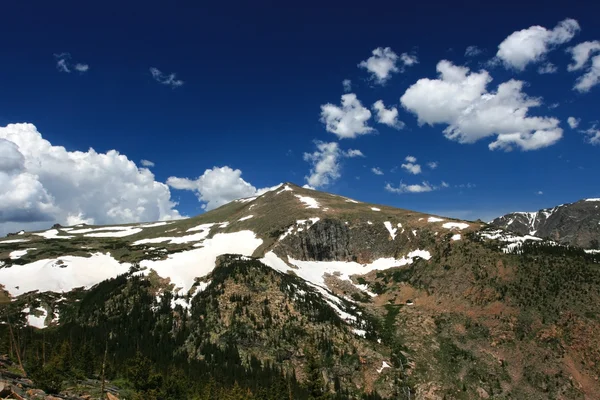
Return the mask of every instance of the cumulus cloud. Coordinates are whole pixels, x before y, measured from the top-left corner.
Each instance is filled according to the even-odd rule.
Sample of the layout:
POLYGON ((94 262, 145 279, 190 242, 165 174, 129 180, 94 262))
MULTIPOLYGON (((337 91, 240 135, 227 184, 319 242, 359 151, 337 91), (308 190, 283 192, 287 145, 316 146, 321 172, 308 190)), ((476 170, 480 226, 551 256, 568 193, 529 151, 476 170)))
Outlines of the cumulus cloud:
POLYGON ((62 53, 55 53, 54 55, 56 62, 56 67, 59 72, 71 73, 73 69, 74 70, 81 73, 86 73, 89 69, 89 64, 80 63, 72 64, 71 59, 71 54, 67 52, 62 53))
POLYGON ((600 128, 599 130, 596 124, 594 124, 591 128, 587 129, 582 132, 587 136, 587 140, 590 144, 595 145, 600 145, 600 128))
POLYGON ((410 173, 416 175, 421 173, 422 172, 420 164, 416 164, 416 158, 411 156, 407 156, 405 160, 408 162, 406 163, 401 165, 402 168, 406 170, 410 173))
POLYGON ((416 55, 412 55, 407 53, 402 53, 400 57, 400 60, 404 66, 412 66, 419 63, 418 58, 416 55))
POLYGON ((558 69, 553 63, 549 62, 547 62, 539 67, 538 69, 538 73, 541 74, 552 74, 557 72, 559 70, 558 69))
POLYGON ((405 157, 405 161, 412 163, 415 163, 417 160, 417 158, 413 156, 408 155, 408 156, 405 157))
POLYGON ((350 149, 345 152, 345 156, 349 158, 361 157, 365 157, 363 153, 359 150, 357 149, 350 149))
POLYGON ((496 140, 489 145, 490 150, 498 149, 511 150, 513 146, 526 150, 533 150, 549 146, 557 142, 562 136, 563 131, 559 126, 559 120, 551 117, 533 117, 528 115, 529 109, 543 104, 541 99, 527 96, 523 91, 524 81, 510 80, 500 84, 495 92, 488 92, 487 87, 492 79, 487 71, 471 72, 468 67, 456 66, 446 59, 437 63, 438 79, 423 78, 408 88, 401 98, 403 107, 417 116, 419 124, 447 124, 444 134, 448 139, 464 143, 473 143, 481 139, 496 135, 496 140))
POLYGON ((428 167, 431 169, 436 169, 438 167, 439 163, 435 161, 427 163, 428 167))
POLYGON ((589 91, 591 88, 600 83, 600 54, 592 57, 593 54, 600 52, 600 41, 588 41, 579 44, 568 50, 570 51, 574 62, 568 66, 568 71, 577 71, 586 68, 586 73, 578 78, 573 89, 583 93, 589 91))
POLYGON ((315 141, 317 150, 312 153, 304 153, 304 160, 311 164, 310 176, 305 176, 306 183, 313 188, 317 188, 326 186, 338 179, 341 175, 341 158, 350 158, 363 156, 361 150, 354 150, 342 151, 339 147, 338 143, 334 142, 329 142, 315 141))
POLYGON ((152 66, 149 70, 154 80, 161 84, 175 88, 182 86, 185 83, 181 80, 176 78, 176 73, 166 74, 162 73, 160 70, 152 66))
POLYGON ((344 79, 342 82, 343 88, 345 93, 351 92, 352 88, 352 83, 350 79, 344 79))
POLYGON ((372 108, 376 113, 376 122, 380 123, 396 129, 402 129, 405 124, 401 121, 398 120, 398 111, 396 107, 392 107, 389 109, 385 108, 385 106, 382 100, 378 100, 373 104, 372 108))
POLYGON ((576 129, 578 126, 581 120, 574 117, 568 117, 567 121, 570 128, 572 129, 576 129))
POLYGON ((384 173, 381 169, 377 167, 373 167, 372 169, 371 167, 371 171, 376 175, 384 175, 384 173))
POLYGON ((171 201, 169 188, 165 184, 154 181, 154 175, 147 169, 138 167, 124 155, 112 149, 106 153, 98 153, 91 149, 86 152, 68 150, 61 146, 56 146, 45 140, 33 124, 12 124, 0 128, 0 186, 3 190, 0 196, 0 230, 6 231, 1 225, 12 222, 40 224, 45 227, 49 221, 64 224, 77 220, 98 224, 105 224, 175 219, 180 217, 175 203, 171 201))
POLYGON ((155 165, 155 163, 151 161, 143 159, 139 162, 145 167, 154 167, 155 165))
POLYGON ((468 46, 465 51, 465 56, 468 57, 474 57, 479 55, 483 53, 483 50, 478 47, 473 45, 474 46, 468 46))
POLYGON ((577 21, 573 19, 565 19, 557 24, 554 29, 549 30, 541 26, 532 26, 526 29, 514 32, 510 35, 498 46, 498 50, 496 56, 507 68, 511 68, 522 72, 528 64, 538 62, 544 59, 545 55, 554 48, 560 45, 568 42, 580 31, 580 27, 577 21))
POLYGON ((349 93, 341 96, 341 107, 329 103, 321 106, 321 116, 320 121, 325 124, 327 131, 333 133, 341 139, 346 138, 354 138, 358 136, 374 132, 374 129, 368 126, 368 121, 371 117, 371 112, 361 104, 354 93, 349 93))
POLYGON ((202 204, 201 208, 209 211, 237 199, 261 195, 272 188, 269 187, 260 189, 256 188, 241 177, 242 171, 238 169, 233 169, 227 165, 223 167, 214 167, 211 169, 206 169, 202 175, 195 179, 183 178, 171 176, 167 180, 167 185, 175 189, 182 190, 188 190, 194 192, 202 204))
POLYGON ((371 74, 373 80, 379 84, 384 84, 390 78, 392 73, 398 72, 399 70, 396 64, 398 60, 398 55, 388 47, 385 48, 379 47, 372 51, 372 56, 365 60, 359 63, 359 67, 367 69, 371 74))
POLYGON ((387 183, 384 190, 394 193, 402 194, 405 193, 422 193, 429 192, 445 188, 449 186, 446 182, 443 182, 439 185, 433 185, 428 182, 424 181, 420 184, 416 184, 408 185, 402 182, 396 187, 392 186, 391 184, 387 183))

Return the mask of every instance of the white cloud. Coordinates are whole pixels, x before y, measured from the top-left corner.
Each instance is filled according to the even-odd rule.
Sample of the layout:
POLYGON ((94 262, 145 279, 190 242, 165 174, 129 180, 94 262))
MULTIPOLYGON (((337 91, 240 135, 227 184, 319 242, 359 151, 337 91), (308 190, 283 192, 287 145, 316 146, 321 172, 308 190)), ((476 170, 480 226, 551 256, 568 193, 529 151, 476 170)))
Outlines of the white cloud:
POLYGON ((361 157, 365 157, 363 153, 359 150, 357 149, 350 149, 345 152, 345 156, 349 158, 361 157))
POLYGON ((568 117, 567 121, 570 128, 572 129, 576 129, 578 126, 581 120, 574 117, 568 117))
POLYGON ((473 45, 474 46, 468 46, 465 51, 465 56, 468 57, 474 57, 479 55, 483 53, 483 50, 478 47, 473 45))
POLYGON ((341 96, 341 107, 329 103, 321 106, 321 116, 320 121, 326 125, 326 131, 333 133, 341 139, 346 138, 354 138, 358 136, 374 132, 374 129, 367 125, 368 121, 371 117, 371 112, 361 104, 354 93, 349 93, 341 96))
POLYGON ((592 127, 582 132, 587 135, 587 140, 590 144, 595 145, 600 145, 600 128, 599 130, 597 126, 595 123, 592 127))
POLYGON ((151 161, 143 159, 139 162, 145 167, 154 167, 155 165, 155 163, 151 161))
POLYGON ((71 54, 67 52, 62 53, 55 53, 54 56, 55 57, 57 70, 60 72, 71 73, 73 69, 81 73, 85 73, 90 69, 88 64, 81 63, 71 64, 71 54))
POLYGON ((344 79, 342 82, 343 88, 345 93, 351 92, 352 88, 352 83, 350 79, 344 79))
POLYGON ((0 129, 0 185, 3 189, 0 198, 0 230, 5 230, 4 224, 14 226, 16 222, 27 226, 46 227, 50 222, 67 223, 75 219, 84 220, 89 223, 102 224, 163 220, 180 218, 178 211, 174 209, 176 203, 171 201, 169 188, 165 184, 154 181, 154 175, 147 169, 138 167, 124 155, 112 149, 106 153, 98 153, 91 149, 86 152, 66 150, 63 146, 55 146, 43 138, 33 124, 10 124, 0 129))
POLYGON ((163 74, 158 68, 152 67, 149 69, 154 80, 164 85, 171 86, 172 88, 176 88, 181 86, 185 83, 181 80, 177 79, 175 73, 167 74, 163 74))
POLYGON ((568 50, 570 51, 574 62, 568 66, 568 71, 576 71, 586 67, 586 73, 579 77, 574 85, 574 89, 582 93, 588 92, 593 87, 600 83, 600 54, 593 57, 590 57, 594 54, 600 52, 600 41, 588 41, 579 44, 568 50))
POLYGON ((398 111, 396 107, 393 107, 387 110, 382 100, 379 100, 374 103, 372 107, 375 112, 376 110, 376 121, 383 124, 396 129, 402 129, 405 124, 401 121, 398 120, 398 111))
POLYGON ((436 169, 438 167, 439 163, 436 161, 431 162, 427 163, 428 167, 431 169, 436 169))
POLYGON ((527 96, 522 90, 524 81, 510 80, 500 84, 495 92, 488 92, 486 88, 492 79, 487 71, 471 72, 467 67, 457 66, 446 60, 437 63, 438 79, 423 78, 408 88, 401 98, 402 107, 417 115, 419 124, 444 124, 448 125, 444 132, 446 138, 463 143, 473 143, 486 137, 497 135, 496 140, 489 145, 490 149, 500 149, 510 150, 514 145, 524 150, 533 150, 552 145, 562 137, 562 130, 559 126, 559 120, 551 117, 536 117, 528 116, 528 109, 542 105, 541 99, 527 96))
POLYGON ((415 164, 408 162, 410 163, 402 164, 401 166, 402 168, 407 170, 410 173, 416 175, 421 173, 421 167, 419 164, 415 164))
POLYGON ((381 169, 377 167, 373 167, 372 169, 371 167, 371 171, 376 175, 384 175, 384 173, 381 169))
POLYGON ((567 50, 571 53, 573 59, 573 63, 568 66, 568 71, 574 71, 582 69, 588 62, 591 55, 597 52, 600 52, 600 41, 587 41, 579 44, 567 50))
POLYGON ((387 183, 384 190, 394 193, 402 194, 405 193, 422 193, 434 191, 443 188, 448 187, 447 183, 443 182, 438 186, 433 185, 428 182, 424 181, 420 184, 416 184, 408 185, 401 182, 398 187, 393 187, 391 184, 387 183))
POLYGON ((543 195, 543 191, 539 191, 535 193, 538 195, 543 195))
POLYGON ((416 55, 411 55, 407 53, 402 53, 400 57, 400 61, 402 62, 404 66, 412 66, 419 63, 418 58, 416 55))
POLYGON ((382 85, 390 78, 392 73, 400 71, 396 65, 398 59, 398 55, 392 51, 390 47, 382 48, 384 47, 378 47, 372 51, 372 56, 358 64, 359 67, 367 69, 371 74, 373 80, 382 85))
POLYGON ((79 72, 87 72, 89 69, 89 65, 87 64, 77 63, 76 65, 75 63, 74 69, 79 72))
POLYGON ((267 188, 257 189, 249 183, 241 178, 242 171, 238 169, 233 169, 228 166, 222 167, 215 167, 208 169, 199 177, 193 180, 187 178, 169 177, 166 184, 175 189, 193 191, 197 196, 199 201, 203 203, 201 207, 206 210, 211 210, 237 199, 260 195, 273 188, 267 188))
POLYGON ((310 171, 310 176, 305 177, 308 185, 316 188, 326 186, 340 177, 340 158, 344 156, 344 154, 339 148, 338 143, 334 142, 328 142, 314 141, 317 147, 317 151, 310 153, 304 153, 304 160, 311 163, 312 167, 310 171))
POLYGON ((538 69, 538 73, 541 74, 552 74, 557 72, 559 70, 558 69, 553 63, 549 62, 547 62, 539 67, 538 69))
POLYGON ((413 156, 408 155, 408 156, 405 157, 405 161, 409 162, 410 163, 415 163, 417 160, 417 158, 413 156))
POLYGON ((507 68, 512 68, 519 71, 523 71, 528 64, 541 61, 547 53, 557 46, 568 42, 579 32, 580 28, 578 22, 573 19, 565 19, 557 24, 554 29, 549 30, 541 26, 532 26, 526 29, 514 32, 505 39, 498 47, 497 58, 501 60, 507 68))

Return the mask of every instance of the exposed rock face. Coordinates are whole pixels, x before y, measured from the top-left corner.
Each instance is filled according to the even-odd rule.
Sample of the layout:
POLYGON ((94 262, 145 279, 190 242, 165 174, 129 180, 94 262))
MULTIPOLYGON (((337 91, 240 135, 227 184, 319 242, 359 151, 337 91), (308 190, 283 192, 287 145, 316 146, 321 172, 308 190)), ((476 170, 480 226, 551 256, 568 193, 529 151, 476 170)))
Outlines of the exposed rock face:
POLYGON ((303 260, 328 261, 350 261, 352 258, 349 247, 350 239, 350 233, 347 225, 338 220, 330 219, 326 219, 316 223, 311 228, 301 232, 291 240, 291 247, 295 250, 293 256, 303 260))
POLYGON ((519 212, 511 213, 495 219, 490 224, 508 229, 520 234, 527 234, 550 239, 562 244, 578 246, 585 248, 599 248, 600 234, 600 199, 586 199, 577 202, 558 206, 553 208, 543 209, 536 212, 519 212))

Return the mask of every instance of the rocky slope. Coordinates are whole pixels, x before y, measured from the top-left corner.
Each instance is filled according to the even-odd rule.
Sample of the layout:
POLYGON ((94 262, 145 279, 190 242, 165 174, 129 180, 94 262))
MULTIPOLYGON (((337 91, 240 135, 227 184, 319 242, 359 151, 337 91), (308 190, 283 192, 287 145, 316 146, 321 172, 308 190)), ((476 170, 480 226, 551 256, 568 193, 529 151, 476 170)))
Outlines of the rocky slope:
POLYGON ((579 201, 533 212, 514 212, 495 219, 490 224, 524 235, 528 234, 550 239, 562 244, 577 246, 590 249, 600 249, 600 199, 585 199, 579 201))
POLYGON ((303 399, 392 398, 396 399, 549 398, 582 399, 600 397, 600 344, 594 332, 600 331, 600 254, 559 246, 534 236, 520 236, 503 229, 357 201, 285 183, 260 197, 239 200, 197 217, 178 221, 106 227, 56 227, 45 232, 26 232, 0 241, 0 282, 4 289, 0 351, 23 359, 24 369, 44 384, 64 380, 65 384, 100 376, 104 358, 108 376, 138 398, 188 398, 303 399), (153 373, 140 378, 138 365, 153 373))

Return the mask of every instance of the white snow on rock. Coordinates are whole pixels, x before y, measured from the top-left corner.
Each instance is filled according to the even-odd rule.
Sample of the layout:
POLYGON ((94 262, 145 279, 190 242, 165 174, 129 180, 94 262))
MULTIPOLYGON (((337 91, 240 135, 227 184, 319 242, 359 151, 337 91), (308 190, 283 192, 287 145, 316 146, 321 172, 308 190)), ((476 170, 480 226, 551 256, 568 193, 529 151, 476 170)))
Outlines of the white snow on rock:
POLYGON ((437 217, 429 217, 428 220, 428 222, 441 222, 445 220, 437 217))
POLYGON ((377 369, 377 372, 380 373, 386 368, 390 368, 390 366, 387 362, 383 361, 382 364, 381 368, 377 369))
POLYGON ((452 236, 451 239, 452 241, 456 241, 461 240, 461 234, 456 234, 452 236))
POLYGON ((169 241, 169 244, 180 244, 194 242, 198 242, 206 238, 211 231, 207 230, 194 234, 177 237, 165 237, 149 238, 138 240, 132 243, 132 245, 152 244, 157 243, 161 243, 169 241))
POLYGON ((380 209, 375 207, 371 207, 371 210, 376 211, 382 211, 380 209))
POLYGON ((388 231, 393 240, 395 240, 397 229, 398 228, 393 228, 391 222, 385 220, 384 225, 388 231))
POLYGON ((144 224, 138 225, 138 227, 145 228, 149 228, 163 226, 168 224, 171 222, 162 221, 161 222, 157 222, 144 224))
POLYGON ((600 254, 600 250, 591 249, 587 249, 583 251, 587 253, 590 254, 600 254))
POLYGON ((224 222, 219 225, 219 228, 224 228, 228 226, 229 224, 229 222, 227 221, 224 222))
POLYGON ((311 197, 298 195, 295 195, 298 199, 306 205, 306 208, 320 208, 320 205, 317 200, 311 197))
POLYGON ((250 216, 246 216, 239 219, 238 221, 241 221, 239 222, 243 221, 253 218, 253 215, 248 215, 250 216))
POLYGON ((293 191, 293 189, 289 186, 287 184, 279 191, 275 193, 278 194, 282 193, 286 191, 293 191))
POLYGON ((449 222, 442 224, 443 229, 444 228, 449 229, 453 229, 455 228, 460 230, 465 229, 469 227, 469 224, 465 223, 449 222))
POLYGON ((23 308, 22 312, 28 314, 27 317, 27 324, 30 326, 35 327, 39 329, 43 329, 46 328, 45 322, 47 315, 47 313, 45 309, 40 307, 35 310, 43 314, 41 316, 37 316, 30 314, 30 310, 28 307, 24 309, 23 308))
POLYGON ((114 232, 99 232, 84 234, 85 237, 124 237, 132 235, 139 233, 143 231, 143 229, 139 228, 131 228, 133 229, 125 230, 121 230, 114 232))
POLYGON ((150 270, 154 270, 157 274, 163 278, 169 278, 172 283, 179 289, 178 294, 182 296, 186 294, 193 285, 196 277, 202 277, 208 274, 214 269, 217 256, 229 253, 251 256, 255 249, 262 244, 262 240, 256 237, 253 231, 245 230, 240 232, 228 233, 222 233, 216 234, 213 238, 204 240, 203 247, 191 250, 170 254, 166 260, 142 260, 139 265, 148 269, 141 272, 148 274, 150 270))
POLYGON ((369 225, 373 225, 373 223, 371 221, 367 221, 368 226, 369 225))
POLYGON ((245 203, 253 201, 257 199, 259 197, 257 196, 253 196, 255 197, 251 197, 242 199, 235 200, 238 202, 245 203))
POLYGON ((587 198, 589 199, 585 199, 585 201, 590 202, 600 202, 600 198, 587 198))
POLYGON ((16 243, 27 242, 30 240, 26 239, 12 239, 10 240, 5 240, 0 242, 0 244, 5 244, 16 243))
POLYGON ((346 198, 345 200, 346 202, 359 204, 360 202, 357 201, 352 199, 346 198))
POLYGON ((74 237, 75 236, 58 236, 59 231, 56 229, 51 229, 49 230, 44 232, 38 233, 34 233, 34 235, 42 236, 43 237, 47 239, 70 239, 74 237))
POLYGON ((353 333, 364 338, 366 334, 366 331, 361 329, 355 329, 357 328, 353 329, 353 333))
POLYGON ((73 230, 69 230, 68 233, 71 234, 83 234, 99 232, 106 231, 127 231, 137 228, 133 226, 104 226, 106 227, 90 228, 86 228, 73 230))
POLYGON ((23 235, 26 233, 24 232, 26 231, 22 230, 18 232, 18 235, 23 235))
POLYGON ((28 251, 32 250, 36 250, 36 248, 28 248, 30 249, 16 250, 11 252, 9 256, 12 259, 18 259, 25 255, 28 251))
POLYGON ((499 230, 491 230, 479 232, 479 236, 486 239, 497 240, 510 243, 501 250, 506 253, 510 253, 518 249, 524 242, 529 241, 541 241, 544 239, 531 235, 519 236, 507 231, 499 230))
POLYGON ((356 262, 332 261, 308 261, 296 260, 288 257, 288 262, 294 267, 291 267, 282 260, 272 251, 267 253, 260 261, 274 269, 286 273, 290 271, 301 278, 321 288, 327 289, 324 278, 326 274, 333 275, 342 280, 352 282, 350 278, 353 275, 364 275, 374 270, 382 270, 407 265, 412 263, 415 257, 420 257, 428 260, 432 257, 429 252, 425 250, 415 250, 400 259, 388 258, 381 258, 376 260, 369 264, 360 264, 356 262))
MULTIPOLYGON (((214 227, 215 223, 205 223, 207 224, 203 224, 187 229, 186 232, 200 231, 204 231, 209 230, 213 225, 214 227)), ((225 224, 223 227, 227 226, 230 223, 226 222, 225 223, 221 223, 221 225, 225 224)))
POLYGON ((67 292, 79 287, 84 287, 88 288, 102 281, 127 272, 132 265, 128 263, 120 263, 108 253, 104 254, 97 252, 88 257, 70 256, 62 256, 55 259, 45 259, 22 265, 14 265, 9 268, 0 268, 0 282, 13 297, 35 290, 58 292, 67 292))

